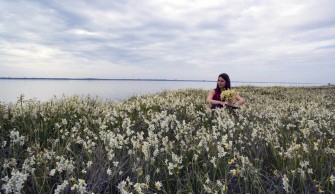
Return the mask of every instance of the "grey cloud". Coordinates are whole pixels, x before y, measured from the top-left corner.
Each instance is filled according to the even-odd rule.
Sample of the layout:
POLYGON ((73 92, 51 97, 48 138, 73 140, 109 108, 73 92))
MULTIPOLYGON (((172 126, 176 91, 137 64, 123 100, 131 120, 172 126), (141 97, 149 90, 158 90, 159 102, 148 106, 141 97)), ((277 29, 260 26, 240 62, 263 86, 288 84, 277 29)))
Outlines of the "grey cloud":
MULTIPOLYGON (((90 73, 96 77, 100 73, 93 67, 99 67, 103 71, 100 76, 109 77, 135 75, 147 76, 151 77, 157 75, 167 78, 181 76, 186 72, 189 79, 211 79, 223 70, 232 73, 236 79, 248 81, 255 81, 253 75, 260 75, 265 70, 270 75, 276 71, 286 72, 289 66, 295 72, 306 66, 310 67, 312 72, 314 66, 320 63, 329 71, 335 73, 334 67, 329 66, 335 61, 333 56, 335 43, 332 4, 330 0, 320 2, 315 0, 306 2, 278 1, 212 1, 208 2, 200 1, 166 1, 157 3, 153 1, 105 1, 101 0, 92 2, 84 1, 1 1, 0 5, 5 9, 0 14, 1 44, 7 46, 1 50, 0 58, 6 58, 5 64, 0 64, 0 68, 8 66, 17 67, 18 72, 24 61, 29 61, 39 64, 46 64, 45 68, 54 68, 61 63, 61 69, 68 70, 65 75, 82 76, 89 77, 90 73), (81 71, 73 71, 79 65, 81 71), (34 53, 28 50, 34 47, 34 53)), ((310 73, 306 73, 305 79, 301 74, 300 79, 308 80, 310 73)), ((10 71, 6 69, 0 73, 8 75, 10 71)), ((329 80, 330 76, 326 74, 322 79, 329 80)), ((294 79, 291 73, 288 79, 294 79)), ((271 76, 262 78, 271 79, 271 76)), ((34 67, 36 72, 40 70, 34 67)))

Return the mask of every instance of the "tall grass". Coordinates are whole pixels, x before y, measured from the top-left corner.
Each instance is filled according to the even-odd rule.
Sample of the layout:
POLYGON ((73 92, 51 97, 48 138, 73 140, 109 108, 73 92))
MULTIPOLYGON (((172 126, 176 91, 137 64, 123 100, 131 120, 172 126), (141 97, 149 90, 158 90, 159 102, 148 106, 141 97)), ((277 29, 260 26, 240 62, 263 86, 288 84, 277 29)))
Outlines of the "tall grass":
POLYGON ((333 193, 335 189, 335 87, 310 88, 304 87, 240 87, 236 90, 246 99, 246 103, 237 110, 236 114, 232 114, 226 109, 211 110, 205 102, 208 91, 192 89, 163 92, 155 95, 136 96, 120 102, 112 102, 89 96, 83 97, 78 96, 66 97, 59 99, 55 98, 45 102, 21 98, 14 104, 0 104, 0 191, 6 193, 18 192, 27 193, 66 193, 70 192, 85 193, 245 193, 333 193))

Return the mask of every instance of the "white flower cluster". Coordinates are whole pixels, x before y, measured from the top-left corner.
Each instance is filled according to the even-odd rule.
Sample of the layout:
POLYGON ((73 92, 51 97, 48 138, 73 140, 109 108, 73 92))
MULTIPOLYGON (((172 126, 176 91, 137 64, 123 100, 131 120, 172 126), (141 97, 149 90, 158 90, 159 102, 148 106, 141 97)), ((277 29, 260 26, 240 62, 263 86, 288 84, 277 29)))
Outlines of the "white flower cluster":
POLYGON ((26 173, 21 172, 17 170, 13 169, 10 177, 6 176, 5 177, 1 179, 4 183, 1 189, 5 191, 5 193, 21 193, 22 190, 24 186, 24 184, 27 179, 29 175, 26 173))
POLYGON ((333 96, 335 91, 325 88, 321 89, 268 87, 270 88, 242 87, 238 90, 247 102, 237 110, 234 116, 225 109, 211 110, 205 103, 208 91, 196 90, 165 91, 160 94, 136 96, 124 101, 118 102, 101 101, 95 98, 74 96, 61 99, 56 99, 43 103, 31 101, 27 104, 12 104, 0 110, 4 117, 0 118, 0 126, 2 131, 0 164, 3 168, 0 173, 2 184, 0 193, 25 192, 24 185, 33 185, 40 190, 58 193, 67 192, 89 193, 95 191, 100 192, 141 193, 175 193, 188 191, 192 193, 263 192, 262 188, 279 188, 283 190, 270 190, 265 192, 306 192, 310 182, 327 193, 334 189, 335 172, 331 165, 334 161, 335 147, 334 135, 335 117, 333 96), (28 180, 30 176, 37 179, 28 180), (44 185, 50 182, 54 185, 44 185))
POLYGON ((15 145, 15 144, 24 145, 25 141, 25 137, 24 136, 20 136, 19 130, 18 132, 16 129, 13 129, 10 133, 10 137, 11 143, 15 145))

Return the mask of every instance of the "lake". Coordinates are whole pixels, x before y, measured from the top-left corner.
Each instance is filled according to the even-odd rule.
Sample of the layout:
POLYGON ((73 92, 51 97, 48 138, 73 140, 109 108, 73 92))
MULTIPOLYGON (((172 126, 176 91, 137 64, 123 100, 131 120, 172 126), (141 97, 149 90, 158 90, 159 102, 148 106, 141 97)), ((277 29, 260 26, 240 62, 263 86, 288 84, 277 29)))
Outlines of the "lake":
MULTIPOLYGON (((203 89, 210 90, 216 86, 216 82, 202 81, 165 81, 121 80, 63 80, 17 79, 0 79, 0 101, 5 103, 16 102, 22 93, 25 99, 35 98, 40 101, 46 101, 54 97, 60 98, 64 96, 79 95, 88 95, 97 96, 102 99, 108 99, 114 101, 122 100, 130 97, 136 95, 151 94, 161 92, 166 90, 187 89, 185 88, 203 89)), ((249 85, 267 86, 275 84, 267 83, 236 83, 232 82, 232 86, 249 85)))
POLYGON ((125 99, 135 95, 150 94, 161 92, 167 90, 171 90, 189 88, 209 89, 214 88, 216 82, 201 82, 179 81, 140 81, 118 80, 33 80, 27 79, 23 80, 19 79, 0 79, 0 101, 5 103, 16 102, 22 93, 25 99, 35 98, 41 101, 46 101, 54 97, 61 98, 62 96, 81 95, 87 95, 98 96, 103 99, 108 99, 114 101, 125 99))

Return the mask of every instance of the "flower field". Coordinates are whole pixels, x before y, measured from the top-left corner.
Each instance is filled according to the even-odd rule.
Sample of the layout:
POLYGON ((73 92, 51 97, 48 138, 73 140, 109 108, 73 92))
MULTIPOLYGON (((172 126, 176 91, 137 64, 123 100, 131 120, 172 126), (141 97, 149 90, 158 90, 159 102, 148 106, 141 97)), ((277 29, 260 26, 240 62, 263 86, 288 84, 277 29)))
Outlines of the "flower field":
POLYGON ((59 99, 55 98, 45 102, 22 98, 13 104, 0 103, 0 192, 7 193, 165 193, 335 193, 335 87, 237 87, 236 90, 247 102, 233 114, 225 108, 212 111, 205 103, 208 91, 194 89, 167 91, 152 95, 136 96, 120 102, 112 102, 89 96, 74 96, 59 99))

